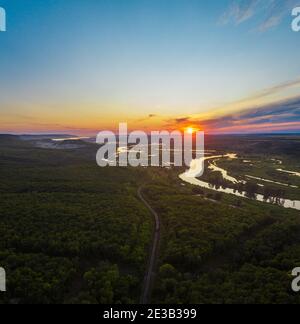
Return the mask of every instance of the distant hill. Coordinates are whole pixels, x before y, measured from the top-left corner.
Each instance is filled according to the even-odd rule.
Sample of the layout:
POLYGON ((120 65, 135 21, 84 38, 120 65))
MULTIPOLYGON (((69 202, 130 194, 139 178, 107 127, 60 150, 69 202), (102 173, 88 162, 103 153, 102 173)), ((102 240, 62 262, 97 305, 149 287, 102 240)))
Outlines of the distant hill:
POLYGON ((279 134, 265 135, 207 135, 205 138, 205 145, 206 149, 224 150, 224 152, 234 151, 239 153, 252 154, 258 154, 279 155, 284 154, 288 156, 300 158, 300 136, 296 134, 279 134))
POLYGON ((0 139, 4 139, 2 140, 7 139, 15 139, 19 137, 16 135, 4 134, 0 134, 0 139))
POLYGON ((72 138, 76 137, 76 136, 68 134, 39 134, 35 135, 29 134, 30 135, 24 134, 22 135, 20 135, 19 138, 23 140, 37 140, 50 139, 54 138, 58 139, 63 138, 72 138))
POLYGON ((0 134, 0 143, 4 143, 15 142, 20 140, 19 136, 13 135, 4 134, 0 134))

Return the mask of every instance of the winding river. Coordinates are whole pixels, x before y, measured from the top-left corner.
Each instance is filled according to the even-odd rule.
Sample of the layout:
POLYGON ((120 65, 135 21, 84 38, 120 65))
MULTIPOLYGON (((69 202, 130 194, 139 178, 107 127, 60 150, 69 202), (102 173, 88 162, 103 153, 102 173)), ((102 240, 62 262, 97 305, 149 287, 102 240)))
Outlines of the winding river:
MULTIPOLYGON (((229 155, 214 156, 206 157, 197 161, 193 163, 193 167, 184 173, 179 175, 179 178, 183 181, 189 184, 208 189, 223 193, 235 195, 235 196, 250 199, 252 199, 248 197, 246 192, 239 192, 236 190, 229 188, 219 188, 199 179, 195 175, 196 173, 194 167, 195 165, 202 166, 205 160, 213 160, 223 158, 235 159, 238 156, 235 154, 227 154, 229 155)), ((285 208, 290 208, 300 210, 300 201, 295 201, 287 199, 280 199, 280 201, 276 200, 275 198, 271 198, 267 200, 265 200, 263 195, 259 194, 256 194, 255 200, 262 202, 267 202, 267 203, 279 205, 285 208)), ((238 181, 228 175, 227 171, 217 167, 215 164, 210 164, 210 168, 216 171, 220 171, 225 179, 227 179, 232 182, 238 181)))

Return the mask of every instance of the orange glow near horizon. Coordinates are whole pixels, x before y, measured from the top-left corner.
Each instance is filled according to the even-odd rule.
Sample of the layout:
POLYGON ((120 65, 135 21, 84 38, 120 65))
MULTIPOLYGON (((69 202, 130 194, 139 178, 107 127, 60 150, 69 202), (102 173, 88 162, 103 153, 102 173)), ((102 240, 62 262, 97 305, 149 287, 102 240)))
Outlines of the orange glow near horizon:
POLYGON ((189 127, 185 127, 184 130, 187 134, 192 135, 199 131, 200 131, 200 129, 193 126, 187 126, 189 127))
POLYGON ((84 113, 80 110, 70 115, 62 110, 58 116, 43 111, 37 112, 33 111, 31 115, 22 115, 18 116, 6 114, 1 118, 0 127, 0 133, 29 134, 63 134, 83 136, 93 136, 103 130, 110 130, 117 133, 119 122, 128 122, 128 131, 141 130, 148 133, 152 131, 167 130, 171 132, 177 130, 190 135, 194 135, 199 131, 205 131, 206 134, 221 133, 254 133, 296 131, 300 129, 300 120, 291 120, 293 113, 287 113, 279 115, 275 115, 271 112, 265 115, 259 116, 252 116, 242 115, 223 123, 222 118, 223 115, 217 116, 207 114, 203 116, 198 115, 187 118, 182 117, 177 119, 173 116, 161 115, 137 115, 133 114, 129 115, 119 113, 118 115, 107 110, 107 114, 88 112, 84 113), (212 124, 211 120, 215 121, 212 124))
POLYGON ((195 131, 196 130, 192 127, 188 127, 186 130, 187 133, 189 134, 193 134, 195 131))

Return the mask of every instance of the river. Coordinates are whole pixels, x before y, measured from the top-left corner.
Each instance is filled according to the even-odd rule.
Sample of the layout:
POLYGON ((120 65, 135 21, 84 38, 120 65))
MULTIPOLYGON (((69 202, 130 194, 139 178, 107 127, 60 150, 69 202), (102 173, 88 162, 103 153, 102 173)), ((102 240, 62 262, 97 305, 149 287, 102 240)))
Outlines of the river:
MULTIPOLYGON (((199 179, 194 175, 198 173, 193 169, 188 170, 184 173, 179 175, 179 178, 183 181, 192 185, 193 185, 218 192, 235 195, 235 196, 250 199, 245 192, 239 192, 236 190, 229 188, 219 188, 199 179)), ((300 201, 295 201, 287 199, 280 199, 280 201, 276 200, 275 198, 271 198, 267 200, 265 200, 263 195, 259 194, 256 194, 255 201, 266 202, 272 204, 280 205, 285 208, 290 208, 300 210, 300 201)), ((205 160, 225 158, 233 159, 238 156, 235 154, 229 154, 225 155, 206 157, 200 160, 196 164, 194 161, 193 166, 197 165, 202 166, 204 161, 205 160)), ((233 182, 237 181, 237 180, 229 176, 226 170, 216 167, 216 168, 212 167, 210 168, 221 172, 224 176, 228 178, 233 182)), ((210 164, 211 167, 215 164, 210 164)))

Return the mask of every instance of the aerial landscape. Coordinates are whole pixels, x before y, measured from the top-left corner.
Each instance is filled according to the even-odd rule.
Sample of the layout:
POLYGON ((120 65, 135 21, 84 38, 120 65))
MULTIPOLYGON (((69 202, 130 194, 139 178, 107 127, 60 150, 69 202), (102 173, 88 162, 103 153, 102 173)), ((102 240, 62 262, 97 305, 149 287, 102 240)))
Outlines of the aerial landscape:
MULTIPOLYGON (((151 279, 152 301, 158 303, 265 303, 282 302, 299 303, 299 296, 289 290, 291 277, 289 271, 299 264, 300 240, 299 196, 300 180, 299 174, 292 174, 278 170, 299 170, 300 135, 254 136, 212 136, 207 139, 207 163, 203 177, 191 184, 185 181, 182 175, 186 171, 179 168, 99 168, 95 162, 96 144, 83 140, 64 140, 53 148, 41 148, 41 142, 58 144, 53 139, 0 135, 1 153, 1 196, 1 263, 10 273, 9 290, 3 302, 46 303, 138 303, 143 293, 143 279, 147 268, 155 227, 149 206, 158 213, 160 228, 159 246, 155 260, 155 280, 151 279), (210 166, 228 169, 228 176, 210 166), (262 195, 264 202, 257 201, 257 194, 262 195), (225 190, 234 190, 234 194, 227 194, 225 190), (227 155, 228 150, 235 153, 231 157, 227 155), (285 201, 293 201, 284 208, 285 201), (143 200, 138 193, 141 187, 143 200)), ((146 296, 144 301, 149 301, 150 296, 146 296)))
POLYGON ((266 0, 221 1, 175 0, 158 1, 136 0, 120 1, 92 0, 64 1, 0 0, 0 7, 5 8, 8 24, 0 36, 0 268, 0 304, 50 304, 159 305, 246 304, 300 304, 300 291, 294 281, 300 270, 300 71, 299 65, 300 33, 293 30, 293 9, 300 6, 300 1, 266 0), (151 141, 153 132, 164 134, 189 135, 193 141, 202 131, 204 135, 203 148, 193 146, 188 150, 193 156, 192 163, 177 165, 175 157, 184 153, 175 146, 184 142, 162 137, 158 143, 151 141), (118 131, 119 123, 127 123, 130 135, 118 131), (121 158, 128 155, 133 164, 120 165, 121 158), (99 153, 107 146, 107 154, 99 161, 99 153), (145 134, 145 144, 136 139, 138 134, 145 134), (130 141, 125 149, 120 143, 123 137, 130 141), (99 133, 108 134, 105 142, 100 142, 99 133), (109 156, 110 148, 115 148, 116 152, 109 156))

